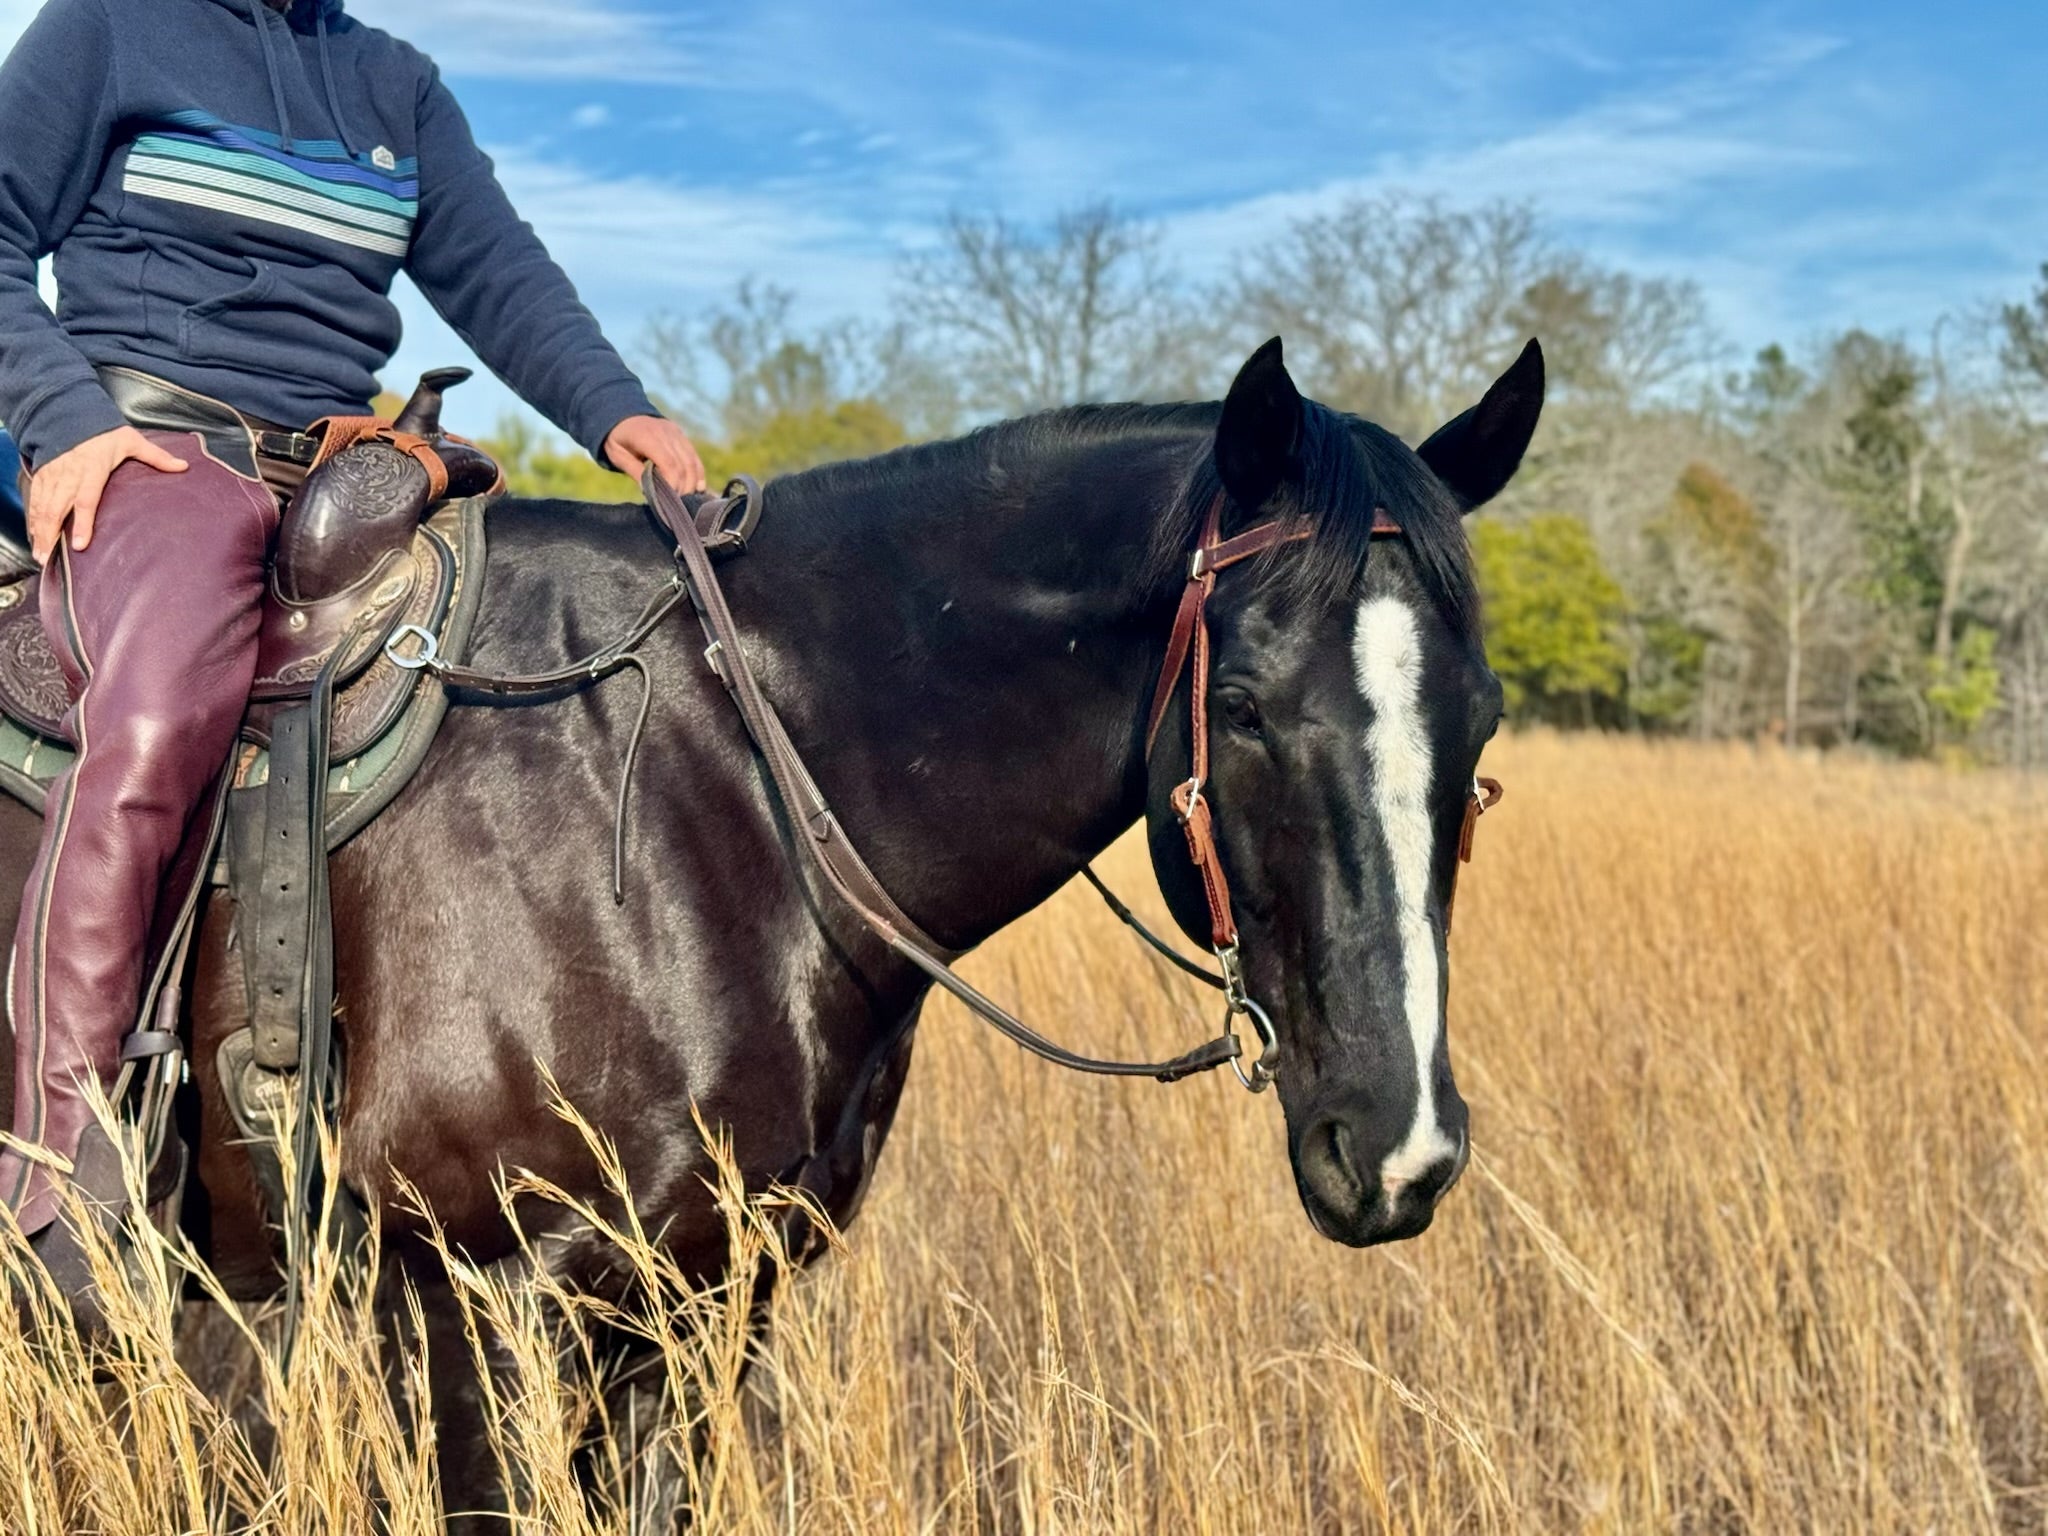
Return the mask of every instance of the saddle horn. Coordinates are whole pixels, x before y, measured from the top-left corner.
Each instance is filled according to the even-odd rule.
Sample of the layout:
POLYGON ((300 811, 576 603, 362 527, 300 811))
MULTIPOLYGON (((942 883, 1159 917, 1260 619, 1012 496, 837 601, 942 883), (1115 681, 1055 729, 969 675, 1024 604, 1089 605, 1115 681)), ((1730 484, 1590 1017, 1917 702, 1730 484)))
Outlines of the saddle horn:
POLYGON ((328 424, 329 432, 343 432, 303 481, 282 518, 273 563, 272 583, 282 600, 303 605, 329 600, 359 585, 405 550, 425 513, 437 500, 495 494, 504 481, 499 466, 483 450, 443 434, 440 421, 444 392, 473 376, 465 367, 424 372, 413 395, 388 429, 366 418, 328 424), (393 433, 420 440, 408 447, 392 442, 393 433))
POLYGON ((472 371, 464 367, 453 367, 428 371, 422 374, 414 392, 392 424, 397 431, 432 440, 442 436, 440 418, 445 392, 473 377, 472 371))

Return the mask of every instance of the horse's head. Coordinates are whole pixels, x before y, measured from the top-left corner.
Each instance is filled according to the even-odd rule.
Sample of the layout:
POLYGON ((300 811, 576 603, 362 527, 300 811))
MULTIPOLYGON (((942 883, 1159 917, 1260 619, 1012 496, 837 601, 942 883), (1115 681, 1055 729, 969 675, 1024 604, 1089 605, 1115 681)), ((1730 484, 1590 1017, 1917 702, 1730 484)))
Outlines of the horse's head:
MULTIPOLYGON (((1502 691, 1484 656, 1461 515, 1498 494, 1517 468, 1536 424, 1544 389, 1541 352, 1533 342, 1480 402, 1412 451, 1384 430, 1301 399, 1273 341, 1246 363, 1221 410, 1212 465, 1196 476, 1195 505, 1226 492, 1224 535, 1273 518, 1306 520, 1314 532, 1220 578, 1207 607, 1214 651, 1208 687, 1209 803, 1231 889, 1248 992, 1271 1012, 1279 1041, 1278 1078, 1299 1194, 1320 1233, 1357 1246, 1419 1234, 1468 1158, 1467 1110, 1453 1083, 1445 1035, 1446 941, 1462 826, 1480 754, 1502 715, 1502 691)), ((1155 864, 1179 924, 1202 943, 1210 938, 1210 913, 1170 796, 1188 778, 1190 716, 1174 708, 1153 755, 1150 816, 1155 864)))

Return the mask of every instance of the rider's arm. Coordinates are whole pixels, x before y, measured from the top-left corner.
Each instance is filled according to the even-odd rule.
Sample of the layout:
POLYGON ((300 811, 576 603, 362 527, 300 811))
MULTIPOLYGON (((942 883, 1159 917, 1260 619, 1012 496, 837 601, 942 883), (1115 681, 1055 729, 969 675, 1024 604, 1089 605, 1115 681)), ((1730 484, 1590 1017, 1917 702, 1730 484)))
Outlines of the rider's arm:
POLYGON ((102 170, 114 113, 113 38, 100 0, 49 0, 0 66, 0 256, 0 415, 32 464, 43 465, 88 439, 123 427, 123 419, 37 292, 37 262, 61 240, 81 215, 102 170))
POLYGON ((603 463, 605 438, 622 420, 657 414, 640 382, 603 336, 597 323, 531 227, 519 217, 499 184, 490 160, 474 142, 468 122, 436 71, 428 68, 419 109, 420 204, 407 268, 429 301, 485 362, 521 396, 603 463))

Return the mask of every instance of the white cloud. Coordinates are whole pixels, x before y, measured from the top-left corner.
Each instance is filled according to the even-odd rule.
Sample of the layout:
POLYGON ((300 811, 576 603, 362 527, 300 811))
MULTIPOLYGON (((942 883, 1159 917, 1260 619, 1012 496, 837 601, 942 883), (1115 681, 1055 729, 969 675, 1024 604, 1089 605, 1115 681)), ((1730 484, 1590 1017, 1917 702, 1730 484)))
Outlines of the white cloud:
POLYGON ((614 0, 440 0, 428 7, 405 0, 351 0, 349 11, 364 22, 390 31, 428 52, 450 75, 507 79, 702 82, 710 78, 703 50, 694 44, 673 8, 614 0))
MULTIPOLYGON (((835 213, 799 189, 759 193, 690 188, 651 176, 597 177, 584 168, 515 148, 492 150, 508 194, 570 276, 615 343, 630 355, 645 319, 663 309, 686 313, 728 297, 742 278, 759 275, 795 290, 810 319, 877 314, 886 307, 894 264, 887 233, 871 223, 835 213)), ((384 376, 400 390, 424 369, 458 363, 481 366, 410 285, 402 283, 395 295, 406 323, 405 343, 384 376)), ((517 402, 487 374, 456 398, 454 420, 482 430, 517 402)))
POLYGON ((611 109, 602 103, 587 103, 575 109, 570 116, 572 125, 581 129, 590 129, 605 126, 611 119, 611 109))

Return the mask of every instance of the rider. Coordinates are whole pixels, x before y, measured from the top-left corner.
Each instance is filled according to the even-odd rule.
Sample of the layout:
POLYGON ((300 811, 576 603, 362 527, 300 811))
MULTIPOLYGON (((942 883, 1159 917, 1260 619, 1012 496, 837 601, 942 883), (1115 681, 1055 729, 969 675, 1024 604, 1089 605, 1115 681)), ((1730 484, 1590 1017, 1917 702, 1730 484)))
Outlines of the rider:
MULTIPOLYGON (((95 1188, 108 1161, 80 1086, 90 1074, 109 1081, 139 1007, 143 965, 171 871, 227 760, 254 674, 259 606, 279 499, 305 466, 274 457, 275 436, 325 415, 362 415, 401 334, 389 289, 400 270, 519 394, 607 465, 634 476, 650 462, 678 489, 701 489, 704 471, 686 435, 660 414, 505 193, 433 63, 408 45, 342 14, 342 0, 48 0, 0 68, 0 409, 29 467, 27 528, 41 573, 43 622, 78 691, 67 724, 78 758, 50 790, 44 836, 21 909, 8 996, 15 1033, 14 1138, 72 1161, 83 1193, 112 1204, 119 1190, 95 1188), (162 398, 248 427, 251 452, 225 463, 199 434, 129 426, 113 396, 134 400, 138 376, 162 398), (37 293, 37 260, 53 252, 60 302, 54 318, 37 293)), ((48 1265, 77 1264, 77 1237, 57 1216, 60 1177, 44 1157, 0 1154, 0 1191, 48 1265)))

